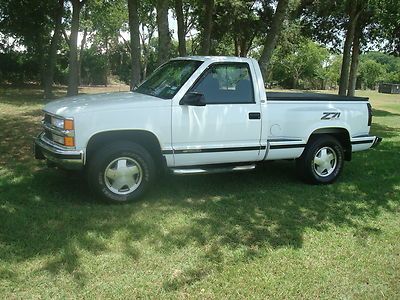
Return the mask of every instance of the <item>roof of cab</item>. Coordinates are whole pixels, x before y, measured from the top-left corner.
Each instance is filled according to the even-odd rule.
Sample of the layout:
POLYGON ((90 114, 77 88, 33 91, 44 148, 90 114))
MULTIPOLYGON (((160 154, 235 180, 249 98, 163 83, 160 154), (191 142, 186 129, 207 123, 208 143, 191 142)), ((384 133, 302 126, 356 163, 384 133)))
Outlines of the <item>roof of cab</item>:
POLYGON ((203 61, 222 62, 248 62, 252 59, 248 58, 241 57, 227 56, 190 56, 186 57, 178 57, 171 59, 174 60, 192 60, 203 61))

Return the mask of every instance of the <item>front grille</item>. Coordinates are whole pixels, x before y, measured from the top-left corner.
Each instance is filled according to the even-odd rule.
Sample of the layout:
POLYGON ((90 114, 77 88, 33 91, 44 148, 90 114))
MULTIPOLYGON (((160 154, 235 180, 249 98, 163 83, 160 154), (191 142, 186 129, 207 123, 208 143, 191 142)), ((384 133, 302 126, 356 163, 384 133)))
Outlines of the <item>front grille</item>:
POLYGON ((44 122, 49 125, 51 124, 51 116, 49 114, 45 114, 44 118, 44 122))
POLYGON ((48 130, 44 130, 44 135, 47 139, 52 140, 52 133, 48 130))
MULTIPOLYGON (((43 121, 44 125, 44 137, 53 142, 60 145, 64 145, 58 141, 60 140, 58 140, 54 138, 55 134, 50 130, 45 127, 48 126, 54 128, 52 125, 52 118, 50 114, 45 113, 43 121)), ((61 132, 58 136, 62 136, 61 132)))
MULTIPOLYGON (((43 121, 45 126, 51 126, 52 122, 51 121, 51 115, 45 113, 43 121)), ((44 135, 48 140, 53 141, 53 135, 49 129, 44 128, 44 135)))

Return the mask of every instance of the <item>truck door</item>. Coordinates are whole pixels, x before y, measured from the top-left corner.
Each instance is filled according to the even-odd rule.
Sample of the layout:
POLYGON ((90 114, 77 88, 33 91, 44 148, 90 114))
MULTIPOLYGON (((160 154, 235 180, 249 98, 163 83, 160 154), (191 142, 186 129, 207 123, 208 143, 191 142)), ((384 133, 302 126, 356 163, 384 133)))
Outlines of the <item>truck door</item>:
POLYGON ((174 103, 172 109, 172 143, 174 154, 175 166, 203 165, 210 164, 242 162, 250 162, 260 160, 261 111, 260 106, 255 96, 256 83, 252 77, 249 64, 244 62, 236 63, 215 63, 209 66, 190 89, 187 93, 201 93, 204 97, 205 106, 180 105, 174 103))

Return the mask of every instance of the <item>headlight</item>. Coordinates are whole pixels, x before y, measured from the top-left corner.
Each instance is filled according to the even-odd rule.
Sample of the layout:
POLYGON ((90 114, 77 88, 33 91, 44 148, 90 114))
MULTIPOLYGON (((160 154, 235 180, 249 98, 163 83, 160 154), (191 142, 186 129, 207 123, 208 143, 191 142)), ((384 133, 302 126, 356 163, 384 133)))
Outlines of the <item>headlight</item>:
POLYGON ((71 119, 63 119, 52 116, 51 119, 51 124, 56 127, 61 129, 68 130, 74 130, 74 121, 71 119))
POLYGON ((57 143, 64 145, 64 138, 63 136, 55 135, 57 134, 52 134, 52 140, 57 143))
POLYGON ((53 133, 52 136, 52 140, 57 143, 62 145, 70 147, 74 147, 75 145, 75 141, 74 137, 62 136, 58 135, 53 133))
POLYGON ((52 117, 51 120, 51 124, 56 127, 62 129, 64 129, 64 119, 60 119, 55 117, 52 117))

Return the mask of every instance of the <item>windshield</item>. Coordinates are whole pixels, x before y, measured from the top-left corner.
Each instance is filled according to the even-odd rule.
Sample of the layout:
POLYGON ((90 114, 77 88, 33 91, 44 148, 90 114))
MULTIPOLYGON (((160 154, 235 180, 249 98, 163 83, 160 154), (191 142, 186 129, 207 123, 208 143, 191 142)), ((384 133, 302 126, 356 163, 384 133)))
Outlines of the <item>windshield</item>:
POLYGON ((202 63, 201 61, 185 60, 174 60, 165 64, 158 69, 145 81, 134 91, 140 93, 162 98, 165 99, 171 99, 179 90, 183 85, 202 63))

